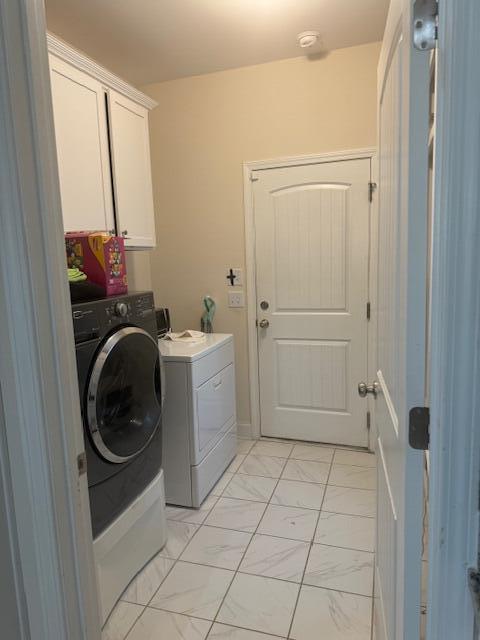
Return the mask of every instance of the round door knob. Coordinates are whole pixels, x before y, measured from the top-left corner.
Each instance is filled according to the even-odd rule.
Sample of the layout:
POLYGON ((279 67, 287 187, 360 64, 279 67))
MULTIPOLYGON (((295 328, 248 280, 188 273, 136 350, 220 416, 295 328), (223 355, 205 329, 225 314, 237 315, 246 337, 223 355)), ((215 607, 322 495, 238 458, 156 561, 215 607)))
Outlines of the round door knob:
POLYGON ((115 306, 115 314, 120 317, 124 317, 127 315, 128 311, 128 307, 126 303, 122 302, 118 302, 115 306))
POLYGON ((268 328, 270 323, 269 322, 267 319, 262 319, 259 323, 260 328, 264 329, 268 328))
POLYGON ((365 398, 369 394, 373 395, 375 398, 377 395, 379 383, 376 380, 373 384, 369 385, 363 381, 358 384, 358 392, 360 397, 365 398))

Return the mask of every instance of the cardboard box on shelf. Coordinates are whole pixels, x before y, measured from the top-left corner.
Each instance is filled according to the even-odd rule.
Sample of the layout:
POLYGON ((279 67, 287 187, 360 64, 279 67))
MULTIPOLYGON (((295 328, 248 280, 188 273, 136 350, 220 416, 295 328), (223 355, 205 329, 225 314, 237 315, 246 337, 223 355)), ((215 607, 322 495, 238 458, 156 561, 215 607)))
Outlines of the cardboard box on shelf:
POLYGON ((102 287, 106 296, 123 294, 128 292, 124 242, 123 237, 113 236, 103 231, 68 232, 65 236, 67 263, 69 268, 77 267, 86 274, 88 280, 102 287))

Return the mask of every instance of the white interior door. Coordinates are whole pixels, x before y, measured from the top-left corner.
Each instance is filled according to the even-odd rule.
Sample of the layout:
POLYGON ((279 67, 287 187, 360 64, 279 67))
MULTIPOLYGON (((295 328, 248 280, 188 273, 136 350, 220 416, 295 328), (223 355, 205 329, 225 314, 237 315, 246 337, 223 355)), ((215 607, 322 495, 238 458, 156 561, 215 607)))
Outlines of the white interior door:
POLYGON ((379 152, 379 191, 377 326, 377 378, 379 386, 375 409, 378 438, 376 575, 375 580, 375 640, 407 640, 419 638, 423 485, 422 481, 423 453, 410 448, 408 442, 408 409, 424 404, 427 239, 428 130, 428 94, 429 88, 428 55, 414 50, 411 38, 411 0, 392 0, 379 65, 378 82, 379 152))
POLYGON ((366 404, 357 396, 357 383, 365 377, 367 369, 367 321, 369 234, 369 201, 370 159, 359 159, 257 171, 254 186, 258 333, 261 427, 262 435, 368 447, 366 404))

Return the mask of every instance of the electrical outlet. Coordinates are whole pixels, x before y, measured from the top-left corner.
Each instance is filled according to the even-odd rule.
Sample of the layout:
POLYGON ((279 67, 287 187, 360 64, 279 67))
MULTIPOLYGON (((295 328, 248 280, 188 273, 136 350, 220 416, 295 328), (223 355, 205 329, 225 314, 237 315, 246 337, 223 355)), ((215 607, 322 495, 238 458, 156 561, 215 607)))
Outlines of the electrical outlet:
POLYGON ((243 291, 235 291, 231 292, 228 292, 228 306, 232 308, 235 308, 244 307, 244 295, 243 291))

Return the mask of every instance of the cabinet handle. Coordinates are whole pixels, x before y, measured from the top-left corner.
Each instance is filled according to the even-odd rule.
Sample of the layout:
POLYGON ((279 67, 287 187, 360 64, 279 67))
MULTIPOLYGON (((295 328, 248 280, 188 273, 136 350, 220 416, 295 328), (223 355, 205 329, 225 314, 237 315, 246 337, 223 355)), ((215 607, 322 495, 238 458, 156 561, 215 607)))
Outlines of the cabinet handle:
POLYGON ((218 382, 214 382, 213 385, 213 386, 215 390, 219 388, 221 385, 223 381, 221 378, 218 382))

